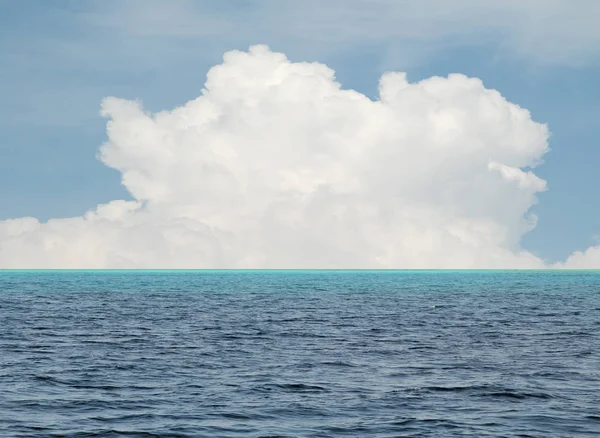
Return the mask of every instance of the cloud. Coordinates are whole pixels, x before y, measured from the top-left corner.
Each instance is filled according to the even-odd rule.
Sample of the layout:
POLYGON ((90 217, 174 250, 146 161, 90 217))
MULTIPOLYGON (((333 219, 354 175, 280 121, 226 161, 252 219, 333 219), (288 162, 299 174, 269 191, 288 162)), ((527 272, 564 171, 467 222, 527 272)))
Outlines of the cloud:
POLYGON ((600 269, 600 245, 590 246, 590 247, 584 251, 576 251, 568 257, 566 261, 555 264, 551 267, 559 269, 600 269))
POLYGON ((230 7, 186 0, 167 2, 152 0, 134 0, 126 2, 108 1, 99 4, 85 16, 90 23, 106 27, 131 39, 146 39, 151 49, 156 51, 156 43, 169 38, 194 41, 205 40, 216 37, 234 47, 246 44, 248 40, 278 41, 282 46, 300 56, 317 55, 321 58, 329 52, 338 53, 342 50, 368 46, 386 47, 390 56, 397 56, 405 62, 410 57, 413 63, 452 46, 492 45, 500 53, 538 64, 561 64, 574 65, 597 61, 600 53, 600 32, 595 19, 600 13, 600 4, 593 0, 511 0, 488 2, 477 0, 431 0, 409 1, 385 0, 305 0, 301 2, 282 2, 278 0, 258 0, 235 2, 230 7))
POLYGON ((480 80, 457 74, 410 83, 404 73, 387 73, 380 79, 379 100, 372 100, 354 90, 342 90, 331 69, 320 63, 296 63, 264 46, 252 46, 248 52, 232 51, 225 54, 223 63, 210 70, 201 96, 174 110, 148 114, 139 102, 110 97, 102 102, 102 114, 110 119, 107 125, 108 140, 100 149, 100 160, 121 173, 123 182, 134 201, 115 200, 79 217, 51 220, 44 224, 31 217, 0 221, 0 268, 535 268, 544 266, 543 261, 519 247, 520 238, 537 224, 530 209, 547 184, 532 172, 547 150, 547 126, 533 122, 528 111, 505 100, 497 91, 486 89, 480 80))

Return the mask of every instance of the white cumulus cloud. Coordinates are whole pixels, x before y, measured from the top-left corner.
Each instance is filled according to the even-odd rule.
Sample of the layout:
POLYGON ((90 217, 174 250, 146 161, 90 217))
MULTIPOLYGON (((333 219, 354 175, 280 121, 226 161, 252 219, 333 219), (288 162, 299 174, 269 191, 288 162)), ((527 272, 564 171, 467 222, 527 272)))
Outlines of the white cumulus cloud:
POLYGON ((551 267, 561 269, 596 269, 600 268, 600 245, 590 246, 590 247, 584 251, 576 251, 567 258, 565 262, 556 263, 551 267))
POLYGON ((381 78, 378 101, 354 91, 342 89, 331 69, 320 63, 295 63, 265 46, 252 46, 248 52, 232 51, 225 54, 223 63, 210 69, 201 96, 171 111, 148 114, 138 102, 109 97, 102 102, 102 114, 109 118, 107 126, 108 141, 100 148, 100 160, 119 171, 133 201, 115 200, 75 218, 53 219, 43 223, 31 217, 0 221, 0 268, 541 268, 545 262, 520 247, 521 237, 536 225, 536 217, 529 211, 547 184, 532 172, 549 148, 547 126, 532 121, 529 111, 507 101, 495 90, 486 89, 480 80, 457 74, 410 83, 404 73, 387 73, 381 78))

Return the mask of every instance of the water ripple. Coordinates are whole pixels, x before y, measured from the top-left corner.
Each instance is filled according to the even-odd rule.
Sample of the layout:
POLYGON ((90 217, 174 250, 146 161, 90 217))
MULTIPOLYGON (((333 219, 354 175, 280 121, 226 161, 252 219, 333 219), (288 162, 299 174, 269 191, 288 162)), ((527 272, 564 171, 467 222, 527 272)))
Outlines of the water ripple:
POLYGON ((0 437, 59 437, 400 437, 459 436, 498 437, 600 436, 600 334, 594 328, 600 325, 600 273, 596 272, 266 272, 0 272, 0 437))

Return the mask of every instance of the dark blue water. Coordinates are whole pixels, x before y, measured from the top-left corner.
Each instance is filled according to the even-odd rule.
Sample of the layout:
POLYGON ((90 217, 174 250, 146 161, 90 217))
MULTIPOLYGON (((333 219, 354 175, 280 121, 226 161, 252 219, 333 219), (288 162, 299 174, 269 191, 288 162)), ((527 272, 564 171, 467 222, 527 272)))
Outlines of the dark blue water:
POLYGON ((0 272, 0 437, 115 437, 119 436, 202 437, 485 437, 557 437, 600 436, 600 272, 121 272, 0 272))

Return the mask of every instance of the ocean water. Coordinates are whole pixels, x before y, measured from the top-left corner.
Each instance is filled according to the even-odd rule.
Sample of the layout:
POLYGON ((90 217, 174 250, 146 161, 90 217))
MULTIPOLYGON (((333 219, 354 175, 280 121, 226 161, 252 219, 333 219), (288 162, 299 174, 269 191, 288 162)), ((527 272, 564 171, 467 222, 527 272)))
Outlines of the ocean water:
POLYGON ((450 437, 600 437, 600 271, 511 272, 507 271, 111 271, 4 271, 0 273, 0 437, 450 437))

